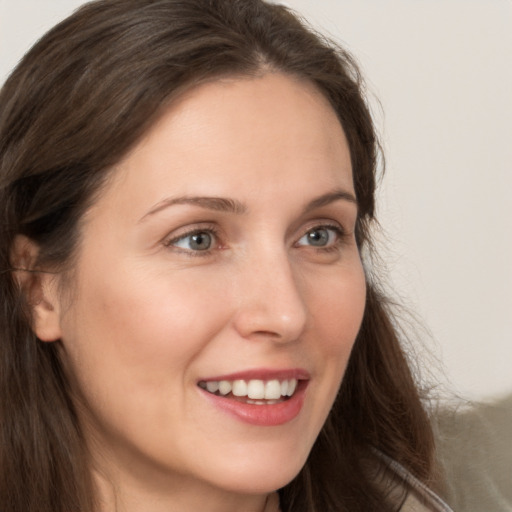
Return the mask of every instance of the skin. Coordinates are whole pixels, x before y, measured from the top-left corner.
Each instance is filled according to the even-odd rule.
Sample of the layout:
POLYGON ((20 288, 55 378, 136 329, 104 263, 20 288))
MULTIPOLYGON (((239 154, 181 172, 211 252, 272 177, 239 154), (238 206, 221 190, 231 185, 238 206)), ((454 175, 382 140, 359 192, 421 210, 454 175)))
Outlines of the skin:
POLYGON ((100 491, 102 512, 263 511, 268 494, 289 482, 299 472, 332 406, 362 319, 365 299, 365 278, 354 236, 358 205, 347 197, 354 194, 349 150, 340 123, 330 105, 312 85, 283 75, 269 73, 256 78, 227 79, 197 86, 172 104, 141 142, 116 166, 101 196, 85 215, 75 267, 66 293, 60 293, 60 277, 43 275, 34 328, 40 339, 59 343, 62 359, 75 392, 100 491), (250 425, 213 406, 196 384, 201 379, 256 368, 304 368, 310 375, 303 408, 295 419, 277 427, 250 425), (169 204, 169 197, 220 197, 236 201, 238 210, 220 211, 202 203, 169 204), (194 229, 211 235, 211 248, 199 252, 187 236, 194 229), (313 200, 342 190, 325 204, 304 210, 313 200), (327 236, 326 246, 314 246, 307 234, 327 236))

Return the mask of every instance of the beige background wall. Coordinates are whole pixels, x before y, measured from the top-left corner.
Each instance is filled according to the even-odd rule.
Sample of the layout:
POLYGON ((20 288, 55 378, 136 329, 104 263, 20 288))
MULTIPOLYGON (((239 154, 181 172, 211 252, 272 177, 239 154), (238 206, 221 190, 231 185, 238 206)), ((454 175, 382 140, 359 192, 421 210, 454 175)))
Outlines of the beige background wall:
MULTIPOLYGON (((373 94, 381 100, 383 114, 375 103, 375 112, 383 137, 387 158, 387 171, 380 202, 380 218, 386 232, 382 253, 388 265, 393 290, 432 333, 421 341, 442 358, 445 366, 443 380, 449 380, 451 389, 474 399, 512 392, 512 113, 512 0, 287 0, 286 4, 303 13, 311 22, 341 41, 355 54, 361 64, 373 94)), ((26 50, 41 34, 83 2, 76 0, 0 0, 0 83, 26 50)))

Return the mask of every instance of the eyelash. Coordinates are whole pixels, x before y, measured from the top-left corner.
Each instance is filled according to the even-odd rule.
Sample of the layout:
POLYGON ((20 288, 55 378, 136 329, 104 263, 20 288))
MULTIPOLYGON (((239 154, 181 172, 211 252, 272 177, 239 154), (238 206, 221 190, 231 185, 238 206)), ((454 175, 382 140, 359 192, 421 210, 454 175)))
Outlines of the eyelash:
MULTIPOLYGON (((212 226, 205 226, 207 227, 194 228, 171 239, 164 242, 164 246, 175 250, 191 257, 206 257, 211 255, 212 251, 218 248, 220 237, 219 230, 212 226), (211 235, 213 239, 213 247, 203 250, 184 249, 174 246, 179 242, 194 235, 203 233, 211 235)), ((318 230, 329 230, 334 232, 336 237, 335 241, 329 245, 324 247, 321 246, 317 247, 310 245, 309 247, 321 253, 329 253, 338 250, 340 246, 344 244, 347 238, 347 234, 341 226, 333 224, 320 224, 310 228, 303 233, 295 243, 293 247, 302 247, 297 245, 300 240, 309 233, 318 230)))

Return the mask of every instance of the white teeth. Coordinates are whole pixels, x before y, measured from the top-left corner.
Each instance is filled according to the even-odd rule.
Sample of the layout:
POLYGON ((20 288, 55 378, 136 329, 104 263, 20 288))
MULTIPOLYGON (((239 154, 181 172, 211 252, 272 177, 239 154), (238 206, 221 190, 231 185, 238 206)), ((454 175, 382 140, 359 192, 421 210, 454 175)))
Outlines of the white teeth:
POLYGON ((250 380, 247 387, 247 396, 251 399, 261 399, 265 398, 265 386, 263 380, 250 380))
POLYGON ((288 382, 288 387, 287 391, 286 396, 292 396, 296 389, 297 384, 297 380, 295 379, 290 379, 288 382))
POLYGON ((247 383, 243 380, 234 380, 232 388, 232 392, 234 396, 247 396, 248 392, 248 388, 247 383))
POLYGON ((210 393, 218 393, 224 396, 230 393, 237 397, 248 397, 247 403, 274 403, 282 397, 291 397, 294 393, 298 383, 297 379, 280 380, 274 379, 267 381, 256 379, 252 379, 248 381, 240 380, 229 381, 225 380, 217 381, 200 382, 199 384, 203 389, 207 389, 210 393), (266 400, 266 402, 259 402, 262 400, 266 400))
POLYGON ((211 393, 215 393, 219 388, 219 383, 216 381, 210 381, 206 383, 206 389, 211 393))
POLYGON ((265 394, 264 398, 267 400, 275 400, 280 398, 281 396, 281 386, 279 381, 277 380, 270 380, 272 381, 268 381, 265 385, 265 394))
POLYGON ((219 382, 219 391, 221 395, 226 395, 231 392, 232 388, 231 382, 223 380, 219 382))

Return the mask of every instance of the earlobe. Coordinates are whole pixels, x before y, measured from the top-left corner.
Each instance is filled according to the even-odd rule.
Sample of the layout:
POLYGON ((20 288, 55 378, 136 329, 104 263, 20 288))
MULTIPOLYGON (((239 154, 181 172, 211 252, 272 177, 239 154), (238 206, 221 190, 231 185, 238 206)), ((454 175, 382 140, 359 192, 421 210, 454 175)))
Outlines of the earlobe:
POLYGON ((60 319, 60 305, 58 289, 58 275, 41 270, 35 267, 39 251, 37 244, 24 235, 18 235, 15 239, 11 253, 11 262, 14 278, 18 285, 32 316, 31 320, 33 331, 40 340, 46 342, 56 341, 61 338, 60 319))
POLYGON ((48 342, 52 342, 61 338, 60 315, 60 311, 58 299, 59 295, 57 289, 57 279, 55 275, 46 273, 37 273, 38 279, 38 302, 32 306, 33 316, 33 320, 32 327, 36 335, 41 341, 48 342))

